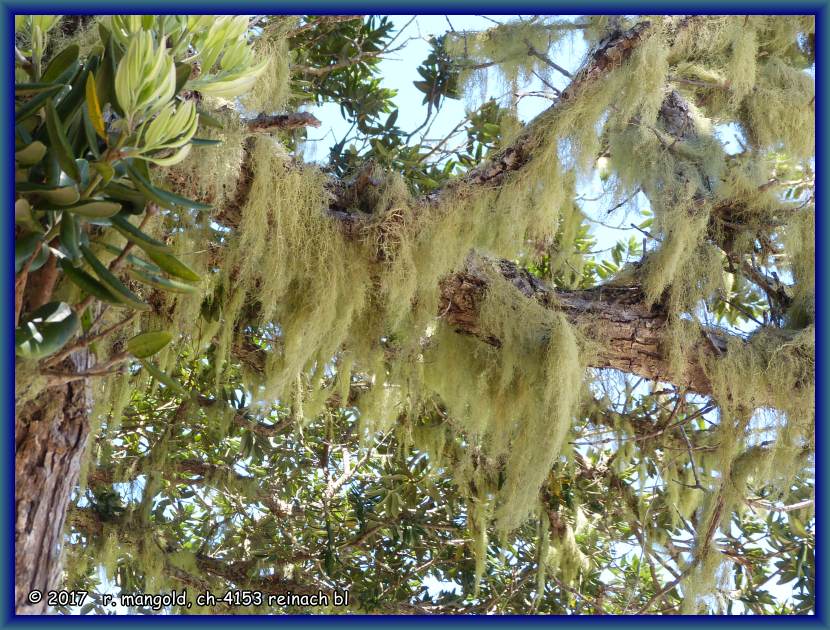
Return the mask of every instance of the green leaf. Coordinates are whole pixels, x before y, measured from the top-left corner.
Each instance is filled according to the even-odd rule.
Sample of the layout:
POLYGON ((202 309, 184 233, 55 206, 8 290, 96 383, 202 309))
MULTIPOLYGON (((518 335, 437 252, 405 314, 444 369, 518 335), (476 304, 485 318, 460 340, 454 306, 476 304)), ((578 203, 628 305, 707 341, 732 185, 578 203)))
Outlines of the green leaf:
MULTIPOLYGON (((42 242, 42 238, 40 234, 35 233, 31 233, 15 239, 15 274, 20 271, 25 263, 31 256, 34 252, 38 244, 42 242)), ((32 266, 30 266, 30 271, 34 266, 34 260, 32 266)), ((45 250, 48 248, 42 247, 41 251, 45 250)))
POLYGON ((57 85, 54 91, 49 91, 40 93, 17 108, 15 110, 15 122, 18 124, 26 120, 40 110, 50 98, 59 99, 71 90, 70 86, 66 85, 57 85))
POLYGON ((141 269, 135 268, 130 268, 127 272, 131 278, 149 285, 161 290, 176 293, 182 293, 197 294, 200 292, 199 287, 177 280, 169 278, 141 269))
POLYGON ((106 104, 110 104, 119 115, 123 113, 118 105, 114 90, 115 68, 117 63, 115 47, 113 40, 108 31, 99 22, 99 30, 106 31, 106 37, 102 37, 102 42, 105 42, 105 51, 96 78, 96 88, 99 105, 103 108, 106 104))
POLYGON ((45 83, 67 83, 71 81, 78 69, 79 45, 73 44, 68 46, 54 57, 49 64, 41 77, 41 81, 45 83))
POLYGON ((54 103, 50 98, 46 104, 46 120, 47 130, 52 147, 55 151, 58 162, 62 170, 70 177, 77 182, 80 180, 80 175, 65 131, 55 109, 54 103))
POLYGON ((38 123, 38 121, 30 121, 25 124, 15 124, 15 149, 18 150, 32 143, 33 139, 31 135, 31 132, 38 123))
POLYGON ((68 206, 63 209, 88 218, 100 219, 114 217, 121 209, 121 204, 116 202, 101 200, 91 200, 72 206, 68 206))
POLYGON ((140 230, 126 219, 123 215, 112 216, 112 224, 123 236, 134 243, 146 252, 154 251, 163 253, 169 251, 169 247, 166 244, 151 237, 140 230))
POLYGON ((129 176, 138 189, 143 193, 145 197, 165 208, 172 209, 180 208, 198 210, 208 210, 212 206, 194 201, 154 187, 150 182, 133 164, 129 164, 127 168, 129 176))
POLYGON ((177 381, 158 368, 155 364, 144 359, 139 359, 142 366, 158 381, 168 387, 180 393, 187 393, 184 387, 177 381))
POLYGON ((54 93, 61 89, 64 86, 60 84, 39 82, 40 83, 29 83, 15 84, 15 97, 25 96, 29 96, 45 92, 54 93))
POLYGON ((61 205, 70 205, 78 202, 80 195, 76 185, 57 187, 47 184, 40 184, 28 182, 20 182, 16 185, 17 192, 26 195, 35 195, 52 204, 61 205))
POLYGON ((88 58, 84 68, 73 80, 71 84, 71 91, 60 100, 56 108, 60 118, 64 121, 64 126, 68 128, 75 122, 81 105, 85 100, 85 91, 84 87, 90 71, 96 69, 99 61, 98 57, 93 56, 88 58))
POLYGON ((91 163, 91 165, 96 172, 103 178, 101 183, 105 186, 111 181, 115 174, 115 171, 113 167, 109 162, 103 161, 96 161, 91 163))
POLYGON ((21 166, 26 167, 34 165, 40 162, 46 154, 48 148, 41 142, 35 141, 15 153, 15 161, 21 166))
POLYGON ((145 250, 149 258, 158 265, 159 268, 172 275, 190 282, 199 282, 202 278, 187 265, 174 256, 168 253, 150 250, 145 250))
POLYGON ((24 358, 36 360, 55 353, 63 347, 73 335, 79 326, 80 321, 77 315, 68 304, 61 302, 50 302, 23 317, 15 333, 16 354, 24 358))
POLYGON ((70 262, 60 261, 59 264, 67 278, 88 294, 104 302, 122 307, 127 306, 124 302, 120 300, 104 285, 88 273, 74 266, 70 262))
POLYGON ((192 73, 192 64, 182 63, 177 63, 175 69, 176 77, 175 90, 174 94, 178 94, 184 86, 192 73))
MULTIPOLYGON (((161 274, 163 273, 161 269, 155 265, 131 254, 128 254, 126 258, 128 263, 146 270, 154 274, 161 274)), ((122 254, 123 250, 113 245, 106 243, 97 242, 96 244, 101 245, 103 248, 117 256, 122 254)))
POLYGON ((101 159, 101 153, 98 144, 98 137, 90 118, 89 112, 87 106, 82 109, 82 124, 87 143, 94 157, 97 159, 101 159))
POLYGON ((143 194, 134 188, 125 185, 117 181, 110 181, 103 189, 103 193, 108 197, 122 202, 123 210, 131 214, 139 214, 144 211, 146 204, 146 199, 143 194))
POLYGON ((385 129, 388 130, 392 129, 398 117, 399 111, 398 109, 395 109, 389 116, 386 121, 385 125, 385 129))
POLYGON ((75 160, 76 166, 78 170, 79 176, 78 182, 81 188, 85 190, 88 186, 90 182, 89 175, 89 164, 87 160, 82 158, 75 160))
POLYGON ((81 245, 81 251, 84 258, 101 281, 117 300, 137 310, 141 310, 146 311, 151 309, 150 305, 143 302, 131 291, 111 272, 98 260, 88 247, 81 245))
POLYGON ((128 340, 126 344, 127 350, 136 357, 142 359, 146 358, 155 354, 169 344, 173 338, 172 334, 166 331, 154 331, 140 334, 128 340))
POLYGON ((77 222, 73 214, 66 212, 61 216, 60 235, 60 240, 68 257, 73 260, 78 260, 81 256, 79 245, 79 230, 77 222))

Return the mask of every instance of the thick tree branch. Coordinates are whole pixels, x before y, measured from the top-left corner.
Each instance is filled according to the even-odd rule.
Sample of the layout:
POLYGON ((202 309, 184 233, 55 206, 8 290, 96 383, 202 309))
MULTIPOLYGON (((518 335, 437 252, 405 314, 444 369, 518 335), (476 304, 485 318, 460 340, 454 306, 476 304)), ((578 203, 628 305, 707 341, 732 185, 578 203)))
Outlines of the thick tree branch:
POLYGON ((247 123, 248 130, 255 133, 259 133, 271 131, 275 129, 286 130, 290 130, 309 126, 317 128, 321 127, 321 121, 311 114, 306 112, 295 112, 295 113, 272 115, 261 113, 256 117, 247 123))
POLYGON ((481 327, 479 311, 491 281, 486 269, 493 268, 517 288, 517 297, 534 300, 546 307, 562 311, 570 321, 597 343, 599 349, 591 361, 591 367, 616 369, 652 380, 669 381, 703 395, 712 394, 712 384, 700 362, 701 357, 712 356, 726 348, 727 336, 719 331, 701 329, 700 339, 693 348, 688 348, 689 363, 684 376, 674 373, 665 346, 667 317, 658 307, 646 307, 642 290, 638 287, 614 287, 602 286, 580 291, 552 290, 536 278, 509 261, 499 260, 490 265, 473 260, 465 270, 448 277, 442 282, 439 310, 445 321, 461 333, 473 335, 494 346, 500 346, 501 342, 481 327))
MULTIPOLYGON (((645 21, 608 39, 592 53, 590 60, 573 78, 556 103, 529 123, 516 142, 448 186, 430 195, 423 200, 427 204, 436 204, 444 193, 466 186, 498 186, 508 173, 519 170, 528 163, 537 145, 538 132, 548 124, 552 115, 572 101, 589 86, 626 60, 645 37, 651 26, 650 22, 645 21)), ((357 177, 352 182, 332 181, 329 187, 332 197, 330 209, 333 215, 340 220, 345 232, 355 234, 359 232, 359 219, 345 211, 352 205, 350 201, 359 193, 355 188, 366 184, 365 178, 357 177)), ((238 221, 239 213, 247 201, 251 185, 252 170, 250 166, 250 157, 253 147, 250 139, 245 147, 246 160, 243 164, 236 193, 231 203, 215 218, 230 227, 234 227, 238 221)), ((334 66, 322 68, 299 68, 299 71, 315 75, 332 71, 334 66)))

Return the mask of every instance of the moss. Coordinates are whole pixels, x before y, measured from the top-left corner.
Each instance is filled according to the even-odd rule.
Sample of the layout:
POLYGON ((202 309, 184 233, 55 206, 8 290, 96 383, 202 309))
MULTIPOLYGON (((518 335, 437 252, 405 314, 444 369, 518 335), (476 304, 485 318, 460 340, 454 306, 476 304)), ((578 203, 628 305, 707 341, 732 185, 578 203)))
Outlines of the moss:
POLYGON ((473 597, 478 599, 481 581, 486 568, 489 537, 488 530, 492 517, 492 504, 488 497, 482 497, 468 502, 468 525, 473 541, 473 554, 475 559, 474 578, 474 588, 473 597))
POLYGON ((535 73, 549 80, 552 70, 545 62, 528 52, 531 47, 541 53, 545 53, 569 32, 557 27, 557 22, 543 19, 532 21, 513 20, 480 32, 455 32, 446 34, 445 49, 463 69, 461 78, 462 92, 469 98, 479 92, 482 102, 488 89, 488 68, 473 68, 495 62, 498 74, 500 92, 509 91, 511 95, 518 90, 519 86, 531 80, 535 73))
POLYGON ((241 102, 246 111, 252 114, 280 112, 286 107, 291 97, 291 81, 289 63, 290 55, 287 38, 277 36, 262 40, 258 40, 255 45, 255 55, 257 60, 264 59, 270 60, 267 67, 254 84, 251 90, 241 97, 241 102))
POLYGON ((46 384, 47 380, 45 376, 41 375, 36 361, 31 361, 15 359, 15 407, 18 411, 28 402, 32 400, 42 392, 46 384))
POLYGON ((544 596, 547 580, 547 571, 550 560, 551 545, 550 536, 550 522, 547 513, 542 505, 539 510, 537 534, 538 539, 537 548, 536 592, 536 597, 534 603, 534 608, 538 609, 539 603, 544 596))
POLYGON ((561 580, 567 584, 573 584, 578 578, 581 572, 589 568, 589 561, 579 548, 572 525, 559 515, 559 527, 552 529, 550 535, 550 548, 548 562, 548 569, 556 572, 561 576, 561 580))
POLYGON ((726 352, 721 357, 711 360, 706 367, 713 384, 716 399, 723 409, 734 411, 753 410, 764 406, 784 411, 795 421, 805 418, 808 422, 814 417, 815 357, 815 331, 811 325, 800 331, 794 332, 763 329, 754 335, 749 342, 731 340, 726 352))
MULTIPOLYGON (((724 256, 711 242, 714 208, 729 206, 744 227, 731 243, 739 254, 753 253, 757 231, 794 209, 763 186, 775 165, 760 159, 762 149, 783 148, 803 156, 813 153, 812 81, 791 56, 795 35, 810 26, 801 18, 783 19, 781 27, 764 16, 707 18, 672 42, 656 27, 626 61, 546 113, 527 132, 529 162, 496 187, 455 185, 427 201, 414 199, 402 177, 375 167, 351 211, 364 227, 358 237, 344 235, 337 220, 329 215, 328 177, 317 167, 300 163, 273 137, 247 142, 244 126, 230 110, 224 130, 210 132, 223 146, 197 149, 168 178, 181 193, 215 204, 218 214, 159 217, 152 229, 168 232, 171 223, 188 227, 168 239, 176 254, 201 273, 219 321, 199 320, 200 298, 164 295, 157 313, 142 317, 103 344, 102 354, 147 326, 166 326, 184 333, 159 360, 171 369, 181 353, 212 346, 219 386, 232 375, 241 359, 252 399, 288 404, 301 424, 325 415, 332 394, 347 401, 354 372, 373 383, 357 402, 361 435, 367 441, 397 425, 403 441, 428 454, 433 468, 447 467, 468 505, 468 526, 474 539, 476 592, 487 561, 488 532, 494 518, 497 534, 516 529, 538 506, 538 493, 556 460, 569 457, 567 438, 579 404, 590 347, 560 312, 517 294, 514 286, 470 252, 522 260, 533 258, 536 241, 554 243, 549 274, 572 269, 576 286, 585 258, 571 247, 584 218, 574 200, 578 178, 590 175, 599 155, 608 156, 611 192, 619 199, 641 188, 654 211, 653 248, 638 271, 649 301, 660 302, 669 314, 668 344, 675 374, 681 374, 700 331, 689 319, 723 288, 724 256), (469 264, 486 276, 488 289, 479 314, 481 335, 498 341, 496 346, 459 334, 437 319, 440 279, 469 264), (659 114, 670 76, 708 82, 714 86, 686 88, 690 128, 683 135, 659 114), (740 120, 752 145, 745 155, 728 158, 713 130, 722 121, 740 120), (250 178, 250 193, 242 208, 231 208, 241 176, 250 178), (226 210, 239 211, 229 232, 210 224, 226 210), (250 172, 242 172, 246 150, 251 151, 250 172)), ((746 343, 734 341, 723 355, 705 363, 721 410, 721 430, 711 432, 718 449, 695 457, 706 492, 681 486, 694 484, 695 474, 686 458, 662 454, 663 502, 675 508, 674 523, 698 513, 702 531, 726 521, 754 479, 774 479, 781 488, 811 446, 813 424, 815 213, 812 207, 791 213, 784 242, 785 260, 795 278, 794 301, 803 317, 790 316, 788 332, 758 332, 746 343), (757 411, 774 407, 782 413, 761 419, 757 411), (720 496, 726 508, 719 517, 713 503, 720 496)), ((544 69, 527 45, 546 51, 565 31, 551 21, 507 24, 476 38, 450 37, 446 46, 458 58, 499 61, 502 80, 511 86, 544 69)), ((543 593, 546 571, 557 570, 570 583, 588 566, 575 533, 583 520, 577 507, 575 523, 562 514, 560 527, 551 527, 545 514, 539 528, 538 597, 543 593)), ((242 102, 247 110, 276 111, 288 102, 287 51, 280 39, 260 43, 272 62, 266 78, 242 102)), ((135 382, 121 376, 96 383, 96 416, 115 428, 135 382)), ((718 556, 700 539, 699 566, 686 586, 690 609, 696 609, 717 571, 718 556)), ((644 457, 631 426, 620 425, 615 469, 622 473, 644 457)), ((150 575, 161 575, 159 556, 144 539, 128 550, 148 563, 150 575)), ((586 36, 594 42, 625 22, 593 17, 586 36)), ((231 417, 227 409, 205 419, 213 432, 227 433, 231 417)), ((646 500, 624 508, 646 522, 651 510, 646 500)), ((163 468, 167 442, 152 453, 152 462, 163 468)), ((231 477, 213 478, 219 486, 237 483, 231 477)))
POLYGON ((474 339, 468 339, 442 327, 436 334, 424 360, 429 369, 425 373, 426 384, 447 404, 450 413, 467 434, 479 436, 485 444, 489 457, 505 459, 505 479, 499 491, 495 514, 500 531, 509 531, 521 524, 536 503, 536 495, 550 468, 562 451, 580 395, 583 369, 577 335, 562 315, 516 295, 512 285, 495 273, 488 281, 488 293, 480 315, 483 329, 501 341, 499 348, 490 347, 474 339))
POLYGON ((815 321, 816 314, 815 305, 815 285, 816 245, 815 208, 811 206, 793 213, 785 231, 785 251, 789 252, 789 267, 794 280, 792 297, 793 303, 788 314, 790 326, 796 328, 803 327, 815 321))
POLYGON ((744 102, 745 109, 743 121, 750 139, 757 147, 781 149, 797 158, 807 158, 815 153, 815 111, 814 107, 815 89, 813 78, 802 70, 788 65, 780 59, 773 58, 762 65, 758 73, 758 81, 752 93, 744 102))
POLYGON ((226 111, 209 113, 221 122, 223 128, 219 130, 202 123, 198 134, 206 139, 220 141, 221 145, 195 146, 184 161, 168 169, 165 174, 168 182, 182 195, 214 205, 217 209, 221 209, 235 197, 245 155, 244 146, 247 133, 237 114, 226 111))

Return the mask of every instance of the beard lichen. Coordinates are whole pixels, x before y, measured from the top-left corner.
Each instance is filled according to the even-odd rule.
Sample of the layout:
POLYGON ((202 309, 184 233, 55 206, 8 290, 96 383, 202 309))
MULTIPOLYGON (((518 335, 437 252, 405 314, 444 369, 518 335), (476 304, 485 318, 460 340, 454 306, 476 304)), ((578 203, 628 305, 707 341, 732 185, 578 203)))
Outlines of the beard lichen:
POLYGON ((446 51, 462 69, 460 78, 461 92, 467 96, 469 103, 477 93, 483 101, 488 90, 488 69, 494 62, 499 82, 498 87, 500 91, 509 90, 510 94, 515 94, 520 84, 527 82, 535 75, 549 82, 553 71, 550 65, 536 55, 528 54, 531 49, 542 55, 557 45, 572 32, 567 29, 567 23, 547 18, 533 21, 510 21, 480 32, 451 32, 445 37, 444 46, 446 51))
POLYGON ((424 356, 426 385, 446 403, 451 416, 467 434, 476 436, 485 446, 489 457, 504 462, 504 480, 497 493, 497 503, 494 514, 499 531, 511 531, 523 522, 535 505, 538 491, 555 460, 561 455, 580 396, 584 367, 577 334, 563 315, 516 295, 514 287, 502 277, 494 275, 489 278, 487 296, 481 308, 481 328, 500 341, 497 348, 460 335, 442 325, 424 356))

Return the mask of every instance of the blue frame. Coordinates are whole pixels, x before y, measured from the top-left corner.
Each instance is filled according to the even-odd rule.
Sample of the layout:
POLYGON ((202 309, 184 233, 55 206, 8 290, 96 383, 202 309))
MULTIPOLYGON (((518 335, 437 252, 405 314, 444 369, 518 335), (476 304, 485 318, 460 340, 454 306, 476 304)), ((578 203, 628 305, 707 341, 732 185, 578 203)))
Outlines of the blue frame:
MULTIPOLYGON (((828 141, 826 121, 820 112, 828 106, 825 34, 830 33, 830 1, 792 1, 785 4, 768 0, 719 2, 708 0, 677 3, 609 1, 507 3, 497 0, 424 0, 393 5, 384 2, 315 0, 276 2, 205 0, 199 2, 179 0, 169 3, 155 1, 134 3, 130 13, 165 14, 189 13, 256 14, 266 10, 273 14, 318 14, 372 13, 427 14, 503 13, 522 14, 555 10, 559 14, 623 14, 635 9, 638 14, 682 13, 713 14, 812 14, 816 16, 816 150, 817 202, 816 231, 817 245, 830 244, 826 211, 827 197, 822 184, 830 179, 830 171, 825 156, 828 141)), ((457 617, 449 621, 442 617, 394 616, 387 615, 326 617, 309 615, 271 617, 254 615, 168 618, 154 616, 84 617, 57 616, 51 617, 17 616, 14 612, 14 356, 13 337, 14 267, 13 263, 14 235, 11 209, 14 203, 13 170, 5 168, 1 186, 6 204, 0 240, 5 266, 0 282, 6 298, 0 318, 7 332, 0 340, 3 366, 1 381, 7 439, 2 448, 3 499, 0 503, 0 539, 6 541, 0 561, 2 584, 0 591, 0 622, 1 626, 104 625, 130 623, 170 626, 205 624, 213 626, 236 623, 276 623, 285 628, 333 623, 351 625, 395 623, 409 625, 424 623, 436 628, 451 623, 509 626, 514 624, 543 625, 560 628, 589 625, 649 625, 666 623, 669 618, 656 616, 584 617, 572 621, 560 616, 457 617)), ((830 388, 824 362, 828 350, 826 333, 820 316, 817 324, 816 465, 816 525, 822 536, 817 536, 815 573, 817 593, 815 615, 782 617, 672 617, 671 623, 690 625, 705 623, 707 627, 740 623, 828 627, 827 604, 822 595, 830 595, 825 579, 828 557, 826 545, 828 504, 823 483, 828 468, 821 455, 828 453, 828 428, 823 426, 830 388)), ((0 35, 8 42, 7 59, 13 60, 13 20, 15 14, 58 14, 70 11, 75 14, 112 14, 113 4, 99 0, 73 3, 33 0, 0 1, 0 35)), ((13 66, 2 65, 2 79, 7 96, 2 102, 3 125, 0 134, 9 165, 14 163, 13 113, 14 109, 13 66)), ((827 273, 830 253, 819 246, 817 250, 816 289, 819 313, 828 313, 827 273)))

